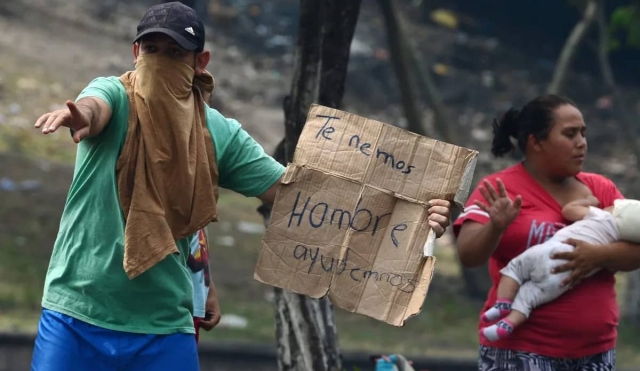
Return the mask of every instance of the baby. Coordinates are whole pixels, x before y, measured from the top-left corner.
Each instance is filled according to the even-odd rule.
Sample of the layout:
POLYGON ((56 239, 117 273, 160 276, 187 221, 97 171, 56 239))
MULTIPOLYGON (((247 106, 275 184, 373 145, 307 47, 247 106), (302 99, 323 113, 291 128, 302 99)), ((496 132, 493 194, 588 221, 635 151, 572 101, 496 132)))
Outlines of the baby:
MULTIPOLYGON (((515 328, 526 321, 532 310, 555 299, 568 290, 568 286, 561 286, 561 282, 572 272, 554 274, 550 271, 562 261, 551 259, 552 254, 562 252, 571 251, 575 248, 562 242, 571 238, 597 245, 608 244, 619 240, 640 243, 640 200, 615 200, 614 205, 603 210, 596 207, 599 202, 593 195, 587 198, 571 202, 564 206, 562 212, 565 219, 574 223, 559 230, 555 235, 545 242, 530 248, 512 260, 501 272, 502 276, 497 289, 497 300, 494 306, 482 314, 482 322, 486 323, 501 320, 497 323, 480 330, 480 336, 490 341, 507 338, 515 328)), ((588 276, 595 274, 600 269, 594 269, 588 276)))

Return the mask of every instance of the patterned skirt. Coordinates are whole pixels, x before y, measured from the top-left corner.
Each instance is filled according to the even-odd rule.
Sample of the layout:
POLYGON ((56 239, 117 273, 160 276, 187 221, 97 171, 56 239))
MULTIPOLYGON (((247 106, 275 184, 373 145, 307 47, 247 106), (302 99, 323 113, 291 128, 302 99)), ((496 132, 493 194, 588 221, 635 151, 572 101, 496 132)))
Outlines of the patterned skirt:
POLYGON ((615 348, 606 352, 581 358, 574 359, 556 358, 543 356, 532 353, 480 346, 478 365, 478 371, 615 371, 615 348))

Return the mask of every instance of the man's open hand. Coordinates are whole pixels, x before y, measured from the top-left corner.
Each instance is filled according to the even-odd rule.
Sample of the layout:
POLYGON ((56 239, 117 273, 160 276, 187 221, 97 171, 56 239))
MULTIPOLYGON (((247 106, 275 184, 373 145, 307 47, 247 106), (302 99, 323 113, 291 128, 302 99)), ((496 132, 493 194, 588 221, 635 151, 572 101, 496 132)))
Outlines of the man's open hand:
POLYGON ((55 132, 59 127, 63 126, 72 130, 74 143, 78 143, 89 135, 91 122, 89 117, 79 109, 75 103, 71 101, 66 101, 66 108, 60 109, 43 115, 35 122, 35 128, 42 128, 42 133, 47 134, 55 132))

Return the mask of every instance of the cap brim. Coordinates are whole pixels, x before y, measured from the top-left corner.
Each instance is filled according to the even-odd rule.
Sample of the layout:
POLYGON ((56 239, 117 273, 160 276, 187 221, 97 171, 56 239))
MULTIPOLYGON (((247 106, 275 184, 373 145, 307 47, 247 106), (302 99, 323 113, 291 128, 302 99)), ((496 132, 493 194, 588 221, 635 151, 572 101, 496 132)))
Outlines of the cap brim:
POLYGON ((190 51, 193 51, 197 49, 197 45, 189 41, 185 38, 176 32, 169 29, 163 28, 151 28, 144 31, 137 35, 133 42, 135 43, 139 41, 144 36, 153 33, 161 33, 165 34, 173 39, 183 48, 190 51))

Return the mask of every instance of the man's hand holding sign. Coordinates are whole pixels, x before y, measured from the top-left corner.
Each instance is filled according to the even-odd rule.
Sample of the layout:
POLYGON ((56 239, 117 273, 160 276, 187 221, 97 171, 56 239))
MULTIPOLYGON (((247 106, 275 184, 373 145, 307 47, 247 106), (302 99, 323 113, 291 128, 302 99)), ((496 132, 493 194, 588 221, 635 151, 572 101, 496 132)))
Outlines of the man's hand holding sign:
POLYGON ((425 242, 443 233, 450 202, 461 205, 466 201, 475 166, 477 152, 420 136, 386 124, 322 106, 312 105, 292 163, 288 167, 279 187, 254 277, 264 283, 316 298, 328 295, 336 306, 399 326, 409 317, 418 313, 424 301, 432 275, 435 258, 425 252, 425 242))

